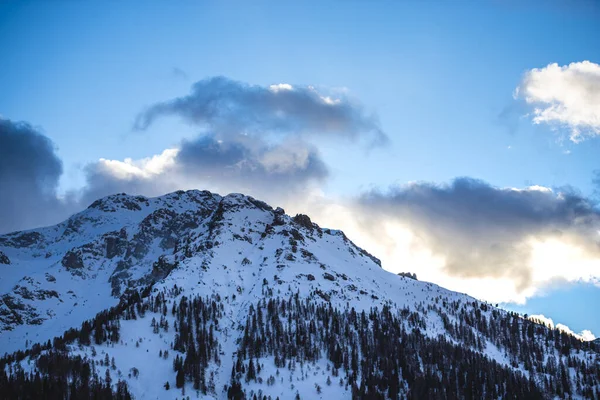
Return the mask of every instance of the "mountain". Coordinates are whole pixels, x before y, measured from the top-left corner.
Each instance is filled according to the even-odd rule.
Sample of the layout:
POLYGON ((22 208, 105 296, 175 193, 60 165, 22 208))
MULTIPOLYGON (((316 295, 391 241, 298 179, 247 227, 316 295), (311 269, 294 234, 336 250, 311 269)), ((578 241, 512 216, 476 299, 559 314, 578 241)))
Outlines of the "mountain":
POLYGON ((239 193, 222 196, 205 191, 181 191, 154 198, 118 194, 98 200, 84 211, 55 226, 0 236, 0 353, 7 353, 0 361, 0 398, 182 398, 310 398, 600 398, 600 346, 536 323, 466 296, 417 279, 413 274, 395 275, 382 269, 380 260, 357 246, 339 230, 321 228, 305 215, 287 216, 283 210, 239 193))

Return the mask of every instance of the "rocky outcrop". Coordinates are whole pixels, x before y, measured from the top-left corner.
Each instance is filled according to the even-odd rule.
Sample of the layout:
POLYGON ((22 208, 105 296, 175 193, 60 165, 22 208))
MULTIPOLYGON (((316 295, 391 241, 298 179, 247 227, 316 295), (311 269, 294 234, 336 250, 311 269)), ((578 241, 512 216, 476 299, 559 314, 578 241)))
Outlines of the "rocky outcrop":
POLYGON ((80 251, 74 251, 72 250, 67 252, 61 261, 62 265, 68 270, 81 270, 84 266, 81 253, 80 251))
POLYGON ((312 222, 310 218, 306 215, 302 214, 298 214, 291 219, 297 224, 307 229, 312 229, 315 227, 312 222))
POLYGON ((104 240, 106 253, 106 257, 110 259, 114 258, 115 256, 119 256, 123 255, 126 249, 127 243, 127 234, 124 228, 117 232, 113 232, 105 235, 104 240))
POLYGON ((110 196, 95 201, 87 208, 92 209, 97 209, 106 212, 115 212, 122 209, 133 211, 141 211, 143 206, 149 206, 148 198, 141 196, 130 196, 124 193, 110 196))
POLYGON ((41 324, 43 320, 34 307, 22 301, 19 297, 9 294, 4 294, 0 299, 0 327, 7 330, 11 330, 14 325, 28 324, 33 325, 37 325, 41 324))
POLYGON ((323 273, 323 278, 330 281, 335 281, 335 277, 332 275, 328 273, 323 273))
POLYGON ((0 237, 0 245, 5 246, 17 248, 28 247, 33 247, 34 245, 38 245, 45 239, 41 233, 34 231, 29 232, 23 232, 25 233, 18 232, 4 236, 5 237, 0 237))

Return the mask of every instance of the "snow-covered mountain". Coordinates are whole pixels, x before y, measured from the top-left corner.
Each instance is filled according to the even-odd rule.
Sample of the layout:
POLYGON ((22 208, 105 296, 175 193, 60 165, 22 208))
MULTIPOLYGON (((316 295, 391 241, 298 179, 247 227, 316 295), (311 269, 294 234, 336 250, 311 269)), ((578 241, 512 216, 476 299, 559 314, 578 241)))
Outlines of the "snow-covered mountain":
POLYGON ((181 191, 155 198, 117 194, 94 202, 88 209, 55 226, 0 236, 0 353, 10 353, 0 363, 6 376, 0 378, 0 391, 9 399, 18 385, 38 394, 46 376, 46 393, 104 393, 106 397, 165 398, 322 398, 438 398, 559 397, 600 398, 600 358, 597 346, 498 309, 463 294, 452 292, 435 285, 385 271, 377 258, 357 246, 340 231, 320 227, 303 214, 291 218, 281 210, 239 193, 222 196, 205 191, 181 191))

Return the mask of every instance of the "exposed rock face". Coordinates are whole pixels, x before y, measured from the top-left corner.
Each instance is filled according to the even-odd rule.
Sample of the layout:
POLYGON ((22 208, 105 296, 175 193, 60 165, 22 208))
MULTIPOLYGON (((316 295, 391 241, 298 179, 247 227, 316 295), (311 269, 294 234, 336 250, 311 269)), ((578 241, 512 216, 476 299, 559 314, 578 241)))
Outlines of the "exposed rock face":
POLYGON ((127 234, 125 229, 121 229, 120 232, 115 232, 105 235, 106 257, 110 259, 122 255, 125 251, 127 247, 127 234))
POLYGON ((327 273, 324 273, 323 276, 324 279, 331 281, 335 281, 335 277, 331 274, 327 273))
POLYGON ((412 279, 417 280, 417 275, 415 273, 407 272, 401 272, 396 275, 401 276, 403 277, 412 279))
POLYGON ((92 209, 97 209, 106 212, 116 212, 120 209, 135 211, 142 211, 142 205, 149 206, 148 198, 141 196, 130 196, 124 193, 119 194, 103 198, 95 201, 87 208, 92 209))
POLYGON ((313 229, 313 224, 311 220, 307 215, 301 214, 297 214, 294 218, 293 216, 293 221, 299 225, 307 229, 313 229))
POLYGON ((33 247, 39 245, 43 243, 44 239, 43 235, 39 232, 35 231, 28 232, 14 232, 6 235, 0 236, 0 246, 12 247, 14 248, 33 247))
POLYGON ((63 258, 61 262, 64 267, 68 270, 78 270, 84 267, 81 254, 79 251, 68 251, 63 258))
POLYGON ((10 260, 1 250, 0 253, 0 264, 6 264, 6 265, 10 264, 10 260))

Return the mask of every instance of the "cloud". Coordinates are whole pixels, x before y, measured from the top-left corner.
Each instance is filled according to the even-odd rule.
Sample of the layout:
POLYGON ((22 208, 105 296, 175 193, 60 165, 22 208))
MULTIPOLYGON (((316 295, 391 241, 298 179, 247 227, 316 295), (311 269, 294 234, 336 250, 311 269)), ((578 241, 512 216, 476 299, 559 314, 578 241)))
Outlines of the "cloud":
POLYGON ((171 70, 171 75, 175 78, 183 80, 188 80, 189 78, 189 76, 187 72, 182 69, 178 67, 173 67, 171 70))
POLYGON ((66 217, 67 204, 56 197, 56 190, 62 171, 62 162, 55 153, 54 145, 51 140, 39 132, 29 124, 0 118, 0 233, 34 227, 54 222, 57 218, 66 217))
POLYGON ((583 61, 561 66, 555 63, 550 64, 543 68, 535 68, 526 72, 520 84, 515 91, 515 97, 524 99, 527 104, 533 107, 533 123, 538 124, 547 124, 567 127, 570 131, 570 139, 575 142, 579 142, 587 137, 600 135, 600 65, 589 61, 583 61))
MULTIPOLYGON (((104 196, 120 192, 134 194, 159 195, 179 189, 202 188, 222 193, 242 192, 277 203, 318 190, 330 173, 318 150, 308 139, 322 135, 339 140, 366 142, 371 145, 383 144, 387 139, 374 115, 367 114, 359 103, 348 98, 342 89, 327 94, 312 87, 299 87, 283 83, 264 87, 238 82, 222 77, 197 82, 189 95, 153 105, 139 115, 135 125, 137 129, 147 129, 156 119, 169 115, 177 115, 201 128, 199 135, 153 156, 137 160, 130 159, 118 160, 103 158, 84 167, 86 186, 69 193, 64 200, 57 197, 56 191, 63 166, 54 152, 52 142, 26 124, 16 124, 3 120, 1 150, 12 156, 1 159, 2 187, 11 188, 11 194, 2 198, 3 211, 6 215, 0 225, 0 230, 29 228, 43 224, 55 223, 104 196)), ((174 74, 181 75, 181 71, 173 69, 174 74)))
POLYGON ((320 92, 312 86, 293 86, 289 84, 276 84, 267 87, 247 84, 222 77, 216 77, 195 82, 189 95, 150 106, 136 118, 134 129, 145 130, 158 118, 173 115, 181 117, 188 122, 205 128, 219 137, 232 134, 290 136, 304 137, 321 135, 342 137, 352 140, 363 139, 371 145, 382 145, 388 141, 388 137, 380 127, 376 116, 366 113, 361 104, 351 100, 342 93, 338 93, 339 97, 331 97, 320 92))
POLYGON ((194 173, 225 179, 234 177, 245 182, 253 182, 257 185, 265 183, 283 188, 289 185, 304 185, 306 181, 313 180, 322 181, 328 174, 327 168, 314 147, 297 140, 271 145, 259 140, 240 135, 227 140, 219 140, 211 136, 200 137, 192 141, 184 141, 177 158, 182 167, 188 169, 194 173))
POLYGON ((553 320, 541 314, 537 315, 532 315, 527 318, 530 320, 545 325, 553 329, 555 328, 559 330, 570 334, 584 341, 591 341, 596 339, 595 335, 589 330, 584 330, 578 334, 576 333, 567 326, 563 324, 559 323, 555 325, 553 320))
POLYGON ((79 194, 80 202, 84 205, 88 205, 99 198, 116 193, 142 194, 150 196, 155 196, 179 189, 178 182, 164 178, 175 166, 178 149, 166 149, 161 154, 139 160, 126 159, 122 161, 102 158, 96 162, 88 164, 84 170, 87 184, 79 194))
POLYGON ((200 134, 191 140, 184 140, 175 147, 148 159, 123 161, 102 159, 87 166, 86 173, 88 183, 81 196, 88 201, 118 191, 154 195, 177 189, 197 187, 225 193, 231 191, 242 192, 273 201, 278 201, 317 188, 328 176, 329 172, 317 149, 308 139, 323 135, 339 140, 362 141, 374 146, 387 142, 387 137, 379 126, 376 116, 367 114, 359 103, 351 100, 341 91, 336 91, 338 96, 322 93, 313 87, 299 87, 284 83, 265 86, 251 85, 220 77, 195 82, 189 95, 153 105, 138 115, 134 129, 145 130, 160 118, 171 115, 178 116, 200 128, 200 134))
POLYGON ((179 147, 165 150, 161 154, 141 160, 127 159, 123 161, 102 159, 85 167, 88 184, 83 193, 83 198, 89 202, 106 195, 118 192, 124 192, 149 195, 159 195, 174 190, 192 188, 201 188, 224 193, 235 191, 262 197, 266 199, 273 198, 272 192, 279 192, 288 196, 293 196, 304 190, 323 181, 328 175, 328 170, 315 147, 297 140, 291 140, 276 144, 268 144, 260 139, 240 135, 218 140, 213 134, 183 141, 179 147))
POLYGON ((532 315, 528 316, 528 319, 532 321, 540 324, 545 325, 551 328, 555 327, 554 323, 552 319, 547 317, 542 314, 537 314, 539 315, 532 315))
POLYGON ((383 247, 381 254, 390 269, 414 268, 421 263, 421 269, 414 271, 425 278, 458 290, 468 290, 470 294, 492 301, 523 301, 541 288, 558 280, 600 282, 600 214, 590 201, 571 191, 555 192, 547 188, 536 186, 524 189, 498 188, 478 180, 460 177, 447 185, 437 185, 429 183, 415 183, 394 187, 386 192, 370 191, 359 197, 351 208, 363 234, 377 239, 375 246, 383 247), (394 253, 399 248, 413 257, 406 267, 401 255, 394 253))

